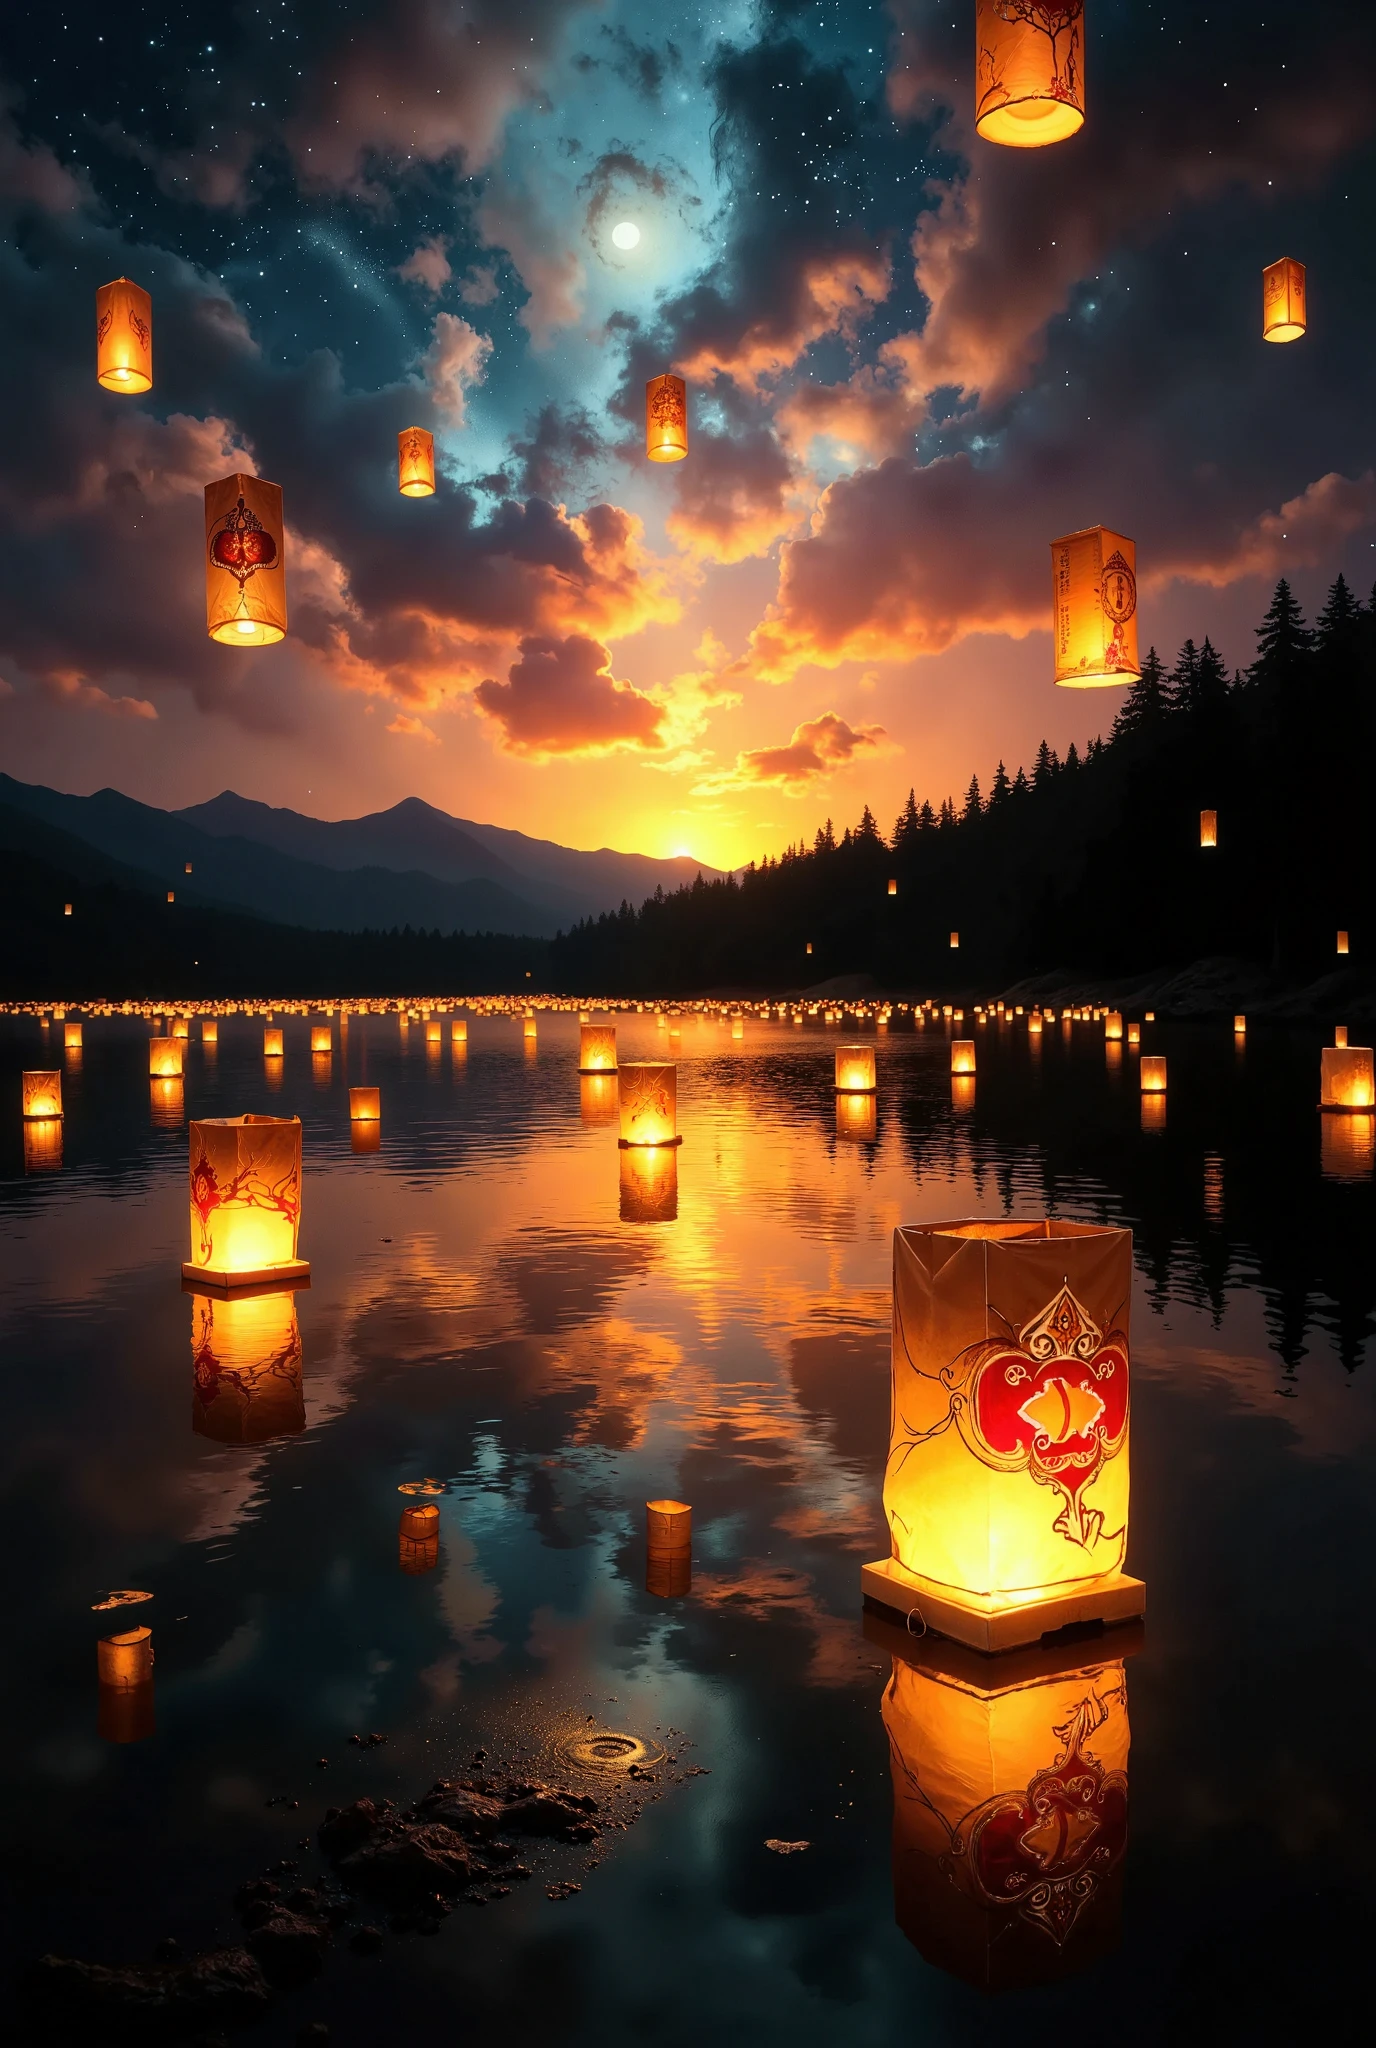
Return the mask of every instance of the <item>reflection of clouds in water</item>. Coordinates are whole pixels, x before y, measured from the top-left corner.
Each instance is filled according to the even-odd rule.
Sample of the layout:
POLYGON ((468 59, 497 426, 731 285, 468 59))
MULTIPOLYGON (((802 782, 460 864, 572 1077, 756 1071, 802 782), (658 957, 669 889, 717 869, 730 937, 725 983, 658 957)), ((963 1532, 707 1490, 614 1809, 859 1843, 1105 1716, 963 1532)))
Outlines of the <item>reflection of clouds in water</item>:
POLYGON ((782 1618, 799 1625, 812 1637, 805 1683, 830 1687, 872 1682, 857 1616, 832 1614, 821 1606, 809 1576, 797 1569, 760 1560, 745 1560, 734 1573, 694 1571, 693 1600, 708 1610, 737 1615, 777 1629, 782 1618))

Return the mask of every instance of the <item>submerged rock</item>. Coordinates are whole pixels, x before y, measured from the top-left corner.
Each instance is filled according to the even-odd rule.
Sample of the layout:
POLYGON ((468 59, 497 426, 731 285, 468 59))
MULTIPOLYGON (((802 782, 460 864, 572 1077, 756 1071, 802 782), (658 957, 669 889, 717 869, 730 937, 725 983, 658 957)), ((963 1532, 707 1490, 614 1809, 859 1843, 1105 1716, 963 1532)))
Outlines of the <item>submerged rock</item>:
POLYGON ((51 1954, 43 1956, 28 1972, 24 1986, 26 2010, 39 2038, 66 2044, 75 2038, 75 2029, 89 2030, 92 2040, 153 2042, 174 2041, 210 2024, 240 2024, 260 2017, 269 2003, 269 1985, 256 1959, 244 1947, 211 1952, 183 1962, 124 1968, 109 1967, 51 1954))
POLYGON ((278 1907, 249 1934, 246 1945, 272 1984, 283 1985, 303 1982, 320 1972, 330 1937, 327 1927, 319 1920, 278 1907))

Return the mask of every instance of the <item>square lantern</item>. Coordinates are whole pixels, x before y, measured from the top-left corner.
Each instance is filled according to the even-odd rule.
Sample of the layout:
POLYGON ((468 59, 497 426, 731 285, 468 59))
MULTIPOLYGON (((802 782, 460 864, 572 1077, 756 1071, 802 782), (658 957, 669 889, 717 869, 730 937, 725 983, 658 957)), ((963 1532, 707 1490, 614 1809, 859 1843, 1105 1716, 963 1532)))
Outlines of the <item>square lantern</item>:
POLYGON ((194 1433, 220 1442, 255 1444, 302 1431, 306 1425, 302 1372, 302 1349, 294 1290, 272 1288, 248 1291, 225 1299, 194 1292, 192 1299, 192 1346, 194 1379, 192 1424, 194 1433))
POLYGON ((1376 1084, 1373 1077, 1373 1052, 1371 1048, 1344 1046, 1323 1047, 1321 1054, 1321 1107, 1326 1111, 1344 1112, 1369 1111, 1376 1107, 1376 1084))
POLYGON ((1163 1095, 1167 1088, 1167 1063, 1164 1056, 1154 1055, 1143 1055, 1140 1061, 1140 1087, 1143 1095, 1163 1095))
POLYGON ((200 1035, 203 1046, 216 1046, 218 1042, 218 1022, 214 1019, 202 1019, 200 1026, 200 1035))
POLYGON ((451 1049, 463 1048, 466 1052, 468 1033, 467 1020, 457 1019, 451 1022, 450 1032, 451 1040, 451 1049))
POLYGON ((69 1022, 64 1024, 64 1051, 81 1051, 83 1046, 83 1030, 81 1022, 69 1022))
POLYGON ((877 1087, 876 1056, 874 1047, 863 1045, 841 1045, 835 1049, 834 1086, 837 1093, 874 1093, 877 1087))
POLYGON ((1072 1623, 1124 1619, 1142 1613, 1145 1588, 1122 1572, 1127 1537, 1131 1232, 1054 1220, 1020 1223, 975 1221, 899 1229, 894 1238, 891 1442, 883 1489, 893 1555, 861 1570, 865 1596, 904 1615, 917 1611, 928 1627, 987 1652, 1015 1646, 1072 1623))
POLYGON ((191 1259, 182 1268, 184 1278, 228 1289, 308 1277, 309 1264, 297 1256, 301 1193, 302 1136, 300 1120, 250 1115, 192 1122, 190 1129, 190 1185, 191 1259))
POLYGON ((1200 845, 1202 849, 1216 849, 1218 843, 1217 830, 1217 812, 1211 809, 1200 812, 1200 845))
POLYGON ((593 1075, 603 1073, 615 1073, 617 1066, 616 1031, 615 1025, 580 1024, 579 1049, 579 1071, 581 1075, 593 1075))
POLYGON ((618 1073, 620 1145, 675 1145, 681 1142, 676 1131, 676 1064, 663 1062, 622 1063, 618 1073))
POLYGON ((53 1120, 63 1117, 61 1072, 53 1070, 24 1070, 22 1076, 22 1115, 25 1120, 53 1120))
POLYGON ((183 1074, 184 1057, 182 1041, 173 1036, 156 1036, 149 1039, 149 1074, 152 1079, 180 1079, 183 1074))
POLYGON ((1299 338, 1305 333, 1307 324, 1307 281, 1305 264, 1286 256, 1263 268, 1263 339, 1273 343, 1284 343, 1299 338))
POLYGON ((1107 1041, 1121 1041, 1123 1037, 1123 1019, 1121 1013, 1115 1010, 1110 1010, 1105 1016, 1105 1037, 1107 1041))
POLYGON ((332 1054, 333 1042, 331 1029, 328 1025, 321 1027, 312 1027, 310 1035, 310 1050, 313 1055, 323 1054, 328 1055, 332 1054))
POLYGON ((350 1120, 354 1123, 377 1123, 380 1119, 380 1088, 370 1086, 359 1086, 349 1088, 350 1120))
POLYGON ((952 1041, 950 1070, 953 1076, 963 1076, 974 1075, 976 1071, 976 1051, 975 1042, 971 1040, 957 1039, 952 1041))
POLYGON ((1071 687, 1096 687, 1131 682, 1141 675, 1137 649, 1135 542, 1102 527, 1093 527, 1052 542, 1053 575, 1054 683, 1071 687))

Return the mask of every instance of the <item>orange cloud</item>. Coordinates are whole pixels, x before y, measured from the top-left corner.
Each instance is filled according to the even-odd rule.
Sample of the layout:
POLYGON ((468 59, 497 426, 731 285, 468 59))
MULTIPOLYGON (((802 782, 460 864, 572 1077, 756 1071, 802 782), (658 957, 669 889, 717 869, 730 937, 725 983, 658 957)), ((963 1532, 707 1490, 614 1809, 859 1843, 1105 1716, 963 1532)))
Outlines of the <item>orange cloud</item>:
POLYGON ((417 717, 399 712, 389 723, 386 728, 389 733, 420 738, 429 744, 438 744, 438 737, 433 730, 417 717))
POLYGON ((406 281, 418 283, 433 295, 438 295, 454 274, 447 256, 448 238, 436 235, 423 240, 408 258, 397 269, 397 275, 406 281))
POLYGON ((681 466, 676 503, 665 524, 670 535, 693 559, 728 564, 766 553, 775 542, 798 524, 802 509, 797 500, 797 476, 793 465, 768 427, 741 427, 722 434, 698 433, 694 440, 691 460, 681 466))
POLYGON ((602 754, 619 748, 663 749, 664 705, 611 676, 609 650, 582 634, 572 634, 561 640, 532 636, 522 639, 519 658, 510 667, 506 684, 485 678, 473 694, 478 707, 499 727, 507 751, 533 756, 602 754))
POLYGON ((432 343, 421 359, 422 375, 439 417, 455 429, 465 425, 467 392, 482 381, 492 346, 491 339, 476 332, 464 319, 441 311, 435 318, 432 343))
POLYGON ((852 727, 835 712, 827 712, 818 718, 798 724, 786 745, 739 752, 734 769, 699 785, 701 791, 714 793, 724 788, 753 784, 773 784, 795 792, 848 764, 860 751, 892 752, 886 728, 876 725, 852 727))
POLYGON ((1370 469, 1354 480, 1330 471, 1273 512, 1266 512, 1246 527, 1233 544, 1202 560, 1180 560, 1160 567, 1144 580, 1149 587, 1159 587, 1176 578, 1220 588, 1249 576, 1279 576, 1335 558, 1343 541, 1352 533, 1376 521, 1376 476, 1370 469))
POLYGON ((872 250, 828 251, 802 261, 793 275, 792 290, 735 334, 704 335, 695 341, 690 326, 675 366, 690 380, 706 380, 719 371, 747 389, 756 390, 761 379, 776 377, 792 366, 808 347, 831 333, 850 338, 888 295, 892 274, 887 256, 872 250))

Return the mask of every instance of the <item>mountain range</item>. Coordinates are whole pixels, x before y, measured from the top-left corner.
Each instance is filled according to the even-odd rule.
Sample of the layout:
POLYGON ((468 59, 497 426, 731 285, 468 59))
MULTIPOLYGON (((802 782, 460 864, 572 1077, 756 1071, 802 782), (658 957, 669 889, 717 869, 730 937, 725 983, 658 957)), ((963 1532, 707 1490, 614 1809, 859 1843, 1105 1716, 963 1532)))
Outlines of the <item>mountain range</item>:
POLYGON ((606 849, 579 851, 511 830, 455 818, 415 797, 354 820, 326 821, 226 792, 205 803, 170 811, 140 803, 111 788, 78 797, 0 774, 0 845, 35 853, 74 873, 155 894, 173 889, 179 902, 245 911, 281 923, 342 932, 403 927, 543 937, 607 910, 718 872, 689 858, 660 859, 606 849))

